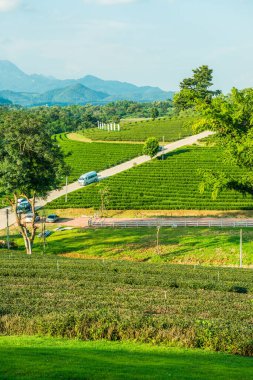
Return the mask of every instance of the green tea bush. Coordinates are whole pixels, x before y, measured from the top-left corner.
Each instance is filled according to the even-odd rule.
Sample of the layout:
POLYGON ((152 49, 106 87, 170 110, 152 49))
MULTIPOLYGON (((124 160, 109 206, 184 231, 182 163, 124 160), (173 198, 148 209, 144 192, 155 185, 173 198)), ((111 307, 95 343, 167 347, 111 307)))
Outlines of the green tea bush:
POLYGON ((71 259, 41 255, 29 257, 13 253, 0 255, 0 334, 7 335, 37 334, 88 340, 106 339, 111 340, 123 340, 132 339, 143 342, 174 344, 186 347, 196 347, 252 356, 253 351, 252 304, 251 300, 253 289, 253 270, 239 269, 211 268, 157 264, 71 259), (248 294, 243 293, 239 294, 230 291, 232 286, 248 287, 248 294), (219 282, 216 278, 219 270, 219 282))
POLYGON ((229 173, 232 171, 239 176, 244 172, 233 165, 224 164, 222 160, 222 153, 218 148, 210 147, 191 146, 180 149, 170 153, 162 159, 155 159, 145 164, 138 166, 107 179, 100 183, 81 189, 69 194, 68 202, 66 205, 64 197, 58 198, 47 206, 50 208, 77 208, 81 207, 88 208, 92 207, 98 209, 100 205, 99 189, 106 184, 110 195, 109 202, 107 209, 123 210, 128 209, 173 210, 181 209, 206 210, 242 210, 253 209, 253 197, 250 195, 244 195, 232 190, 222 191, 217 199, 212 200, 210 191, 206 191, 202 195, 199 190, 199 186, 202 179, 199 169, 204 170, 220 170, 229 173))
POLYGON ((65 160, 71 168, 71 172, 69 178, 70 182, 76 181, 80 175, 93 170, 100 171, 111 167, 131 159, 142 154, 142 145, 138 144, 127 144, 85 143, 71 140, 67 138, 66 134, 55 135, 56 142, 62 147, 62 149, 67 156, 65 160))

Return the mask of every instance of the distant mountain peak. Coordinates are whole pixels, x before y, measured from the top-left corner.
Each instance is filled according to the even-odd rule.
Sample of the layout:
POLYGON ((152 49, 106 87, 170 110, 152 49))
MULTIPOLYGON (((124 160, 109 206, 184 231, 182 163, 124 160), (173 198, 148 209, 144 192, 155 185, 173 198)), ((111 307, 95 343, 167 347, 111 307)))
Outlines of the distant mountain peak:
MULTIPOLYGON (((173 93, 164 91, 157 87, 146 86, 140 87, 130 83, 113 80, 104 80, 92 75, 87 75, 77 80, 73 79, 60 80, 56 78, 36 74, 28 75, 11 62, 7 60, 0 60, 0 91, 10 91, 12 93, 8 99, 14 103, 25 105, 33 104, 41 99, 42 103, 49 95, 54 97, 57 93, 57 102, 59 101, 58 97, 67 99, 67 104, 78 104, 79 100, 83 105, 83 102, 101 101, 106 102, 120 100, 128 100, 146 102, 150 102, 160 100, 165 100, 173 97, 173 93), (54 91, 54 96, 48 92, 54 91), (21 99, 25 92, 25 99, 21 99), (28 100, 30 92, 30 102, 28 100)), ((7 97, 5 92, 4 97, 7 97)))

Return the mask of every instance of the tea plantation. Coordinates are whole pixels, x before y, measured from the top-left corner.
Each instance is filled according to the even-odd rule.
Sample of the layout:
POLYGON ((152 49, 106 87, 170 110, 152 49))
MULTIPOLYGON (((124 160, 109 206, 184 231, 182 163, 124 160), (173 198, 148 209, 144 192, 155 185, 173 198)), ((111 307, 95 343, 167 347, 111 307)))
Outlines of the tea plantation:
POLYGON ((222 269, 172 265, 90 260, 67 259, 59 257, 37 255, 30 257, 12 253, 0 255, 0 294, 1 302, 0 325, 0 335, 47 335, 57 337, 79 338, 85 340, 132 340, 144 342, 171 344, 187 347, 197 347, 251 356, 253 352, 252 306, 253 274, 251 270, 241 269, 222 269))
POLYGON ((178 140, 185 137, 193 134, 192 128, 189 123, 190 119, 178 118, 158 118, 160 119, 153 120, 149 119, 140 121, 124 122, 124 120, 121 124, 121 131, 112 131, 102 130, 97 128, 93 128, 87 129, 82 132, 84 136, 93 140, 116 141, 145 141, 148 137, 152 136, 157 137, 158 140, 162 142, 164 136, 164 140, 167 142, 178 140))
POLYGON ((68 203, 66 204, 63 198, 59 198, 47 206, 50 208, 77 208, 82 207, 87 208, 92 207, 96 209, 100 208, 100 202, 99 189, 103 186, 109 187, 107 209, 113 209, 117 210, 132 209, 171 210, 175 209, 212 210, 238 210, 253 209, 253 196, 244 196, 232 190, 223 191, 216 200, 212 200, 210 190, 201 195, 198 188, 201 181, 201 175, 198 169, 207 170, 212 169, 217 170, 221 169, 228 173, 232 172, 242 173, 237 167, 223 163, 221 151, 214 147, 208 147, 193 146, 180 149, 169 154, 163 159, 155 159, 145 164, 138 166, 107 179, 100 183, 76 191, 70 194, 68 203))
POLYGON ((93 170, 98 171, 103 170, 129 160, 142 154, 142 145, 136 144, 117 144, 95 143, 87 143, 75 141, 68 139, 65 134, 60 134, 55 136, 56 140, 61 147, 65 154, 71 154, 64 159, 71 168, 71 173, 69 177, 69 181, 72 182, 77 180, 81 174, 93 170))

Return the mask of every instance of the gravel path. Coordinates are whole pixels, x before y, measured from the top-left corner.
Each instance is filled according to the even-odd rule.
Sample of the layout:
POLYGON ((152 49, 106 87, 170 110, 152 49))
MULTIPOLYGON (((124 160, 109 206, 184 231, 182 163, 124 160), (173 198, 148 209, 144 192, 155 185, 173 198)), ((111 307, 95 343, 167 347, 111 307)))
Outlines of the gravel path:
MULTIPOLYGON (((98 173, 99 177, 101 180, 119 173, 131 168, 135 165, 139 165, 151 160, 150 156, 145 156, 143 155, 126 162, 105 170, 98 173)), ((167 144, 162 151, 157 154, 157 157, 161 156, 181 147, 194 144, 199 140, 209 136, 214 133, 210 131, 206 131, 201 133, 167 144)), ((66 193, 66 187, 64 186, 61 190, 57 190, 50 192, 46 200, 44 199, 38 199, 36 202, 36 207, 40 208, 52 201, 58 198, 66 193)), ((6 208, 2 208, 4 209, 0 209, 0 230, 6 227, 6 208)), ((81 188, 77 181, 73 183, 68 185, 67 192, 69 193, 81 188)), ((15 224, 15 219, 14 214, 10 211, 9 220, 10 225, 15 224)))

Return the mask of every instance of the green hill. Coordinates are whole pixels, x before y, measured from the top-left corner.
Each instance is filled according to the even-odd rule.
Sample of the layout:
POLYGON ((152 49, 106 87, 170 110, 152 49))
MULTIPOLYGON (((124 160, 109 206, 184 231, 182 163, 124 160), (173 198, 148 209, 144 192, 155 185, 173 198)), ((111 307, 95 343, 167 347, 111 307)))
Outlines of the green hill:
POLYGON ((82 133, 85 137, 89 138, 94 141, 98 140, 109 141, 145 141, 148 137, 153 136, 158 138, 158 140, 162 142, 163 140, 167 142, 175 141, 185 137, 193 134, 192 126, 191 128, 190 123, 190 118, 159 118, 154 120, 150 119, 143 120, 139 121, 126 121, 122 120, 120 124, 121 126, 121 130, 112 131, 97 129, 99 128, 92 128, 84 130, 82 133))
POLYGON ((170 153, 163 159, 155 159, 145 164, 133 168, 125 172, 120 173, 97 184, 76 191, 70 194, 68 204, 66 205, 63 198, 58 198, 47 206, 53 208, 88 208, 92 207, 98 210, 100 203, 99 191, 102 186, 107 186, 110 194, 110 199, 107 209, 120 210, 126 210, 130 209, 141 210, 214 210, 242 210, 253 209, 253 196, 241 194, 232 190, 223 191, 216 200, 212 200, 210 190, 200 195, 199 187, 202 177, 198 170, 221 169, 226 172, 234 171, 240 175, 244 172, 233 165, 223 164, 222 157, 222 153, 218 148, 212 147, 188 146, 170 153))
POLYGON ((75 84, 62 88, 52 90, 45 93, 41 95, 36 97, 34 103, 49 104, 84 104, 88 102, 98 102, 106 98, 109 95, 102 92, 98 92, 90 89, 86 87, 81 84, 75 84))

